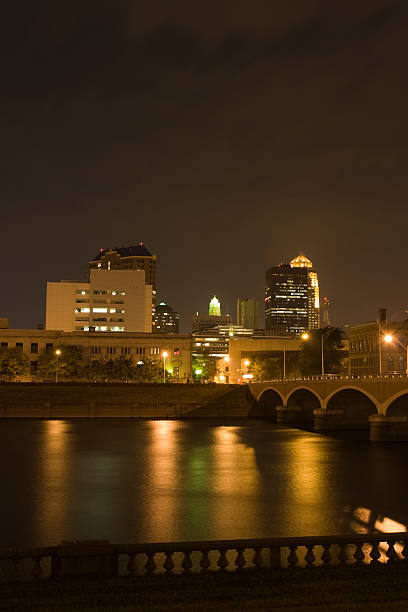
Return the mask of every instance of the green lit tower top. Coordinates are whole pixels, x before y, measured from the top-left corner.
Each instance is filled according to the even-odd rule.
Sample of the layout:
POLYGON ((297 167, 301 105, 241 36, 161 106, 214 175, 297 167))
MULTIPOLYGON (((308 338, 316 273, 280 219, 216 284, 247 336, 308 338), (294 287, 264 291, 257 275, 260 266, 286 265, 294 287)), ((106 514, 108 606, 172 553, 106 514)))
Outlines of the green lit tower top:
POLYGON ((220 302, 215 295, 214 295, 209 304, 209 315, 212 316, 221 316, 221 307, 220 302))

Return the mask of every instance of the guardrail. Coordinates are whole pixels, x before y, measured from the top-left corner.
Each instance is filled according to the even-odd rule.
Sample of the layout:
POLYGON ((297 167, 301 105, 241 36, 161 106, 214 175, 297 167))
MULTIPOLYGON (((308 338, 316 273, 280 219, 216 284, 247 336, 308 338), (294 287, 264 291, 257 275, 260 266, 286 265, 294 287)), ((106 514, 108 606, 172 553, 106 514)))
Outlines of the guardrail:
POLYGON ((376 380, 380 381, 389 380, 407 380, 408 378, 407 373, 401 373, 402 374, 364 375, 333 375, 301 377, 292 377, 288 376, 285 378, 281 378, 258 381, 250 380, 247 384, 252 384, 270 382, 294 382, 317 381, 323 381, 327 382, 334 381, 367 380, 376 380))
POLYGON ((0 564, 2 580, 38 579, 50 577, 91 575, 114 576, 120 574, 138 575, 158 573, 180 573, 218 571, 239 571, 245 568, 268 568, 272 570, 282 568, 345 565, 350 566, 368 564, 403 562, 408 560, 408 532, 397 533, 355 534, 335 536, 252 539, 133 544, 112 544, 108 541, 93 541, 63 542, 59 546, 25 549, 0 548, 0 564))

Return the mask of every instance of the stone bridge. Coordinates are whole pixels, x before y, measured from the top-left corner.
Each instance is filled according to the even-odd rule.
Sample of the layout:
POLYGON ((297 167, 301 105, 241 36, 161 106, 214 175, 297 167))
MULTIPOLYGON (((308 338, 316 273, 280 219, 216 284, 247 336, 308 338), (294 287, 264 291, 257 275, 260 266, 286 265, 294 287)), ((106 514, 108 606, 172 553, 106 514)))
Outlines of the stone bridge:
POLYGON ((383 376, 355 378, 346 377, 330 378, 291 379, 250 383, 249 387, 252 394, 257 401, 257 411, 265 416, 275 417, 277 422, 286 424, 307 423, 313 424, 316 431, 335 429, 352 429, 369 428, 371 441, 408 440, 408 376, 383 376))

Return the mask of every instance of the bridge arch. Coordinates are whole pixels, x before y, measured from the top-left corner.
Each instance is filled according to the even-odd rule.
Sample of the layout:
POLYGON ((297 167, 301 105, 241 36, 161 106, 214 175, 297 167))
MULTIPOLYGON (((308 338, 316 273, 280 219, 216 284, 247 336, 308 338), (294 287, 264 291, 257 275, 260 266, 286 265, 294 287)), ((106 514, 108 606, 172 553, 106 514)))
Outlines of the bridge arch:
POLYGON ((317 392, 313 389, 304 385, 303 386, 299 386, 292 389, 287 395, 284 399, 284 405, 289 405, 290 400, 295 393, 303 390, 309 393, 315 397, 319 403, 319 408, 323 405, 323 400, 317 392))
POLYGON ((379 403, 375 397, 370 393, 359 387, 347 385, 334 390, 325 398, 324 405, 325 410, 335 411, 339 422, 345 428, 356 429, 369 428, 369 417, 378 413, 380 408, 379 403))
POLYGON ((258 399, 258 411, 260 411, 263 416, 272 417, 276 417, 276 407, 284 403, 283 397, 281 393, 275 389, 271 387, 267 387, 259 394, 258 399))
POLYGON ((286 403, 287 408, 294 408, 301 411, 301 416, 299 415, 301 420, 313 421, 313 411, 322 407, 322 399, 314 390, 305 386, 299 386, 294 389, 287 395, 285 405, 286 403))
POLYGON ((408 416, 408 389, 400 391, 389 398, 383 405, 383 412, 388 416, 408 416))
MULTIPOLYGON (((255 397, 255 399, 259 402, 263 394, 267 391, 273 391, 280 397, 282 405, 284 402, 284 397, 280 391, 275 387, 267 385, 264 387, 262 386, 260 390, 255 393, 252 392, 255 397)), ((255 385, 254 384, 251 386, 251 390, 254 389, 255 385)))
POLYGON ((337 388, 331 392, 328 396, 327 395, 322 403, 322 407, 327 410, 327 406, 330 400, 336 395, 340 392, 348 390, 353 390, 362 394, 366 396, 375 406, 379 413, 380 407, 380 403, 375 397, 375 396, 360 387, 352 385, 345 385, 345 386, 337 388))

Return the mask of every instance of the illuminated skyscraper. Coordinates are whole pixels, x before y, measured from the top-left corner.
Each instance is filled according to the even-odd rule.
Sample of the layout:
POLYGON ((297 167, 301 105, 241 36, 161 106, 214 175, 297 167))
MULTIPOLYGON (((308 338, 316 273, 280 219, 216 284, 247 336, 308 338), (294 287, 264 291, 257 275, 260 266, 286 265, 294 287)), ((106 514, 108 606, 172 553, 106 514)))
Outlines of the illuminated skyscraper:
POLYGON ((309 329, 315 329, 319 327, 319 290, 317 274, 312 268, 312 263, 304 254, 300 254, 289 263, 269 268, 266 273, 265 294, 265 329, 273 335, 297 335, 309 329))
POLYGON ((204 330, 213 328, 218 325, 227 325, 231 323, 231 316, 227 314, 228 315, 221 315, 221 305, 219 300, 214 295, 209 304, 209 315, 199 315, 198 313, 193 317, 192 322, 192 329, 193 333, 204 330))
POLYGON ((220 302, 215 295, 214 295, 209 304, 209 315, 212 316, 221 316, 221 306, 220 302))
POLYGON ((153 328, 153 332, 159 334, 170 333, 179 334, 179 321, 180 317, 179 313, 174 311, 168 304, 164 302, 160 302, 156 307, 155 312, 155 324, 153 328))

